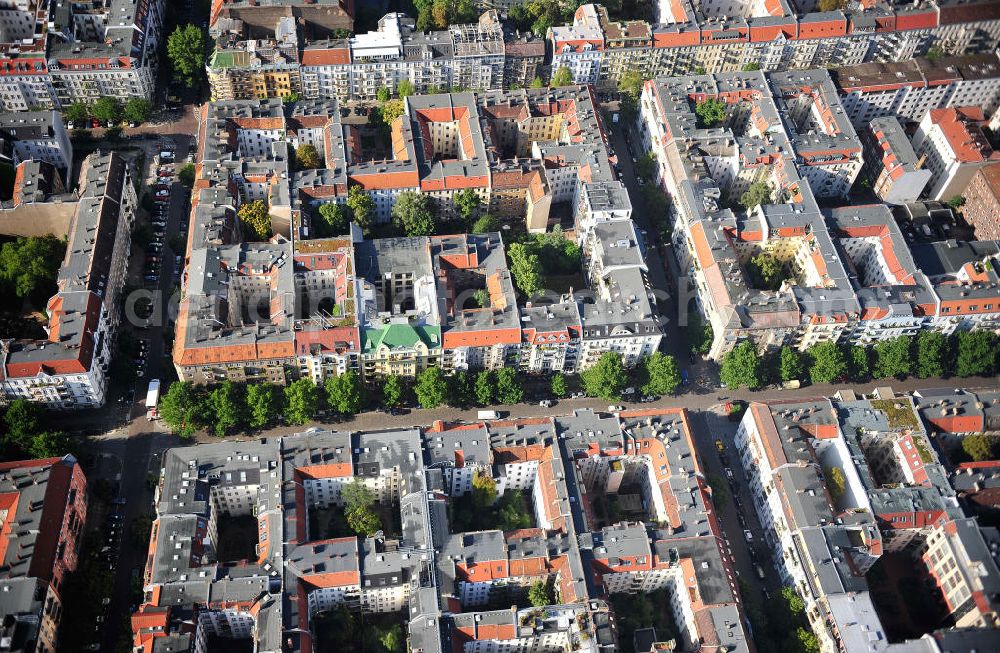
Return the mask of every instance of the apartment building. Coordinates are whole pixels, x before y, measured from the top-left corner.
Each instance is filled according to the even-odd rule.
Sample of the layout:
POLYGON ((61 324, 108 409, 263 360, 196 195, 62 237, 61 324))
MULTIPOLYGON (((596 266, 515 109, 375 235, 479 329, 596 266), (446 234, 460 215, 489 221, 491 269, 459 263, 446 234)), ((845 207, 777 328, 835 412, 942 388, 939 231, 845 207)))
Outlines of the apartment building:
POLYGON ((504 43, 504 67, 503 88, 508 89, 531 86, 535 79, 548 80, 549 76, 546 54, 546 41, 530 34, 505 34, 504 43))
POLYGON ((299 51, 296 24, 290 17, 282 17, 275 26, 275 39, 238 40, 235 35, 227 34, 220 38, 207 65, 207 73, 214 100, 225 100, 278 97, 283 98, 300 96, 302 89, 298 55, 299 51))
POLYGON ((982 107, 976 106, 931 110, 921 120, 913 137, 913 146, 918 155, 926 158, 926 165, 932 174, 927 192, 930 199, 945 201, 962 194, 977 171, 992 161, 1000 160, 1000 153, 995 153, 982 131, 985 118, 982 107))
POLYGON ((875 118, 869 124, 868 129, 862 132, 865 148, 864 152, 866 177, 876 195, 886 203, 900 205, 917 201, 931 178, 933 173, 923 167, 924 163, 915 153, 898 119, 891 117, 875 118))
POLYGON ((68 178, 73 160, 73 148, 63 123, 61 115, 55 111, 38 112, 0 113, 0 156, 16 167, 25 161, 33 160, 47 163, 57 168, 68 178))
POLYGON ((830 70, 839 90, 843 107, 855 127, 861 130, 875 118, 895 117, 904 125, 920 122, 930 110, 968 106, 980 106, 988 115, 1000 106, 1000 63, 995 53, 929 59, 921 57, 840 67, 830 70))
POLYGON ((1000 240, 1000 163, 991 163, 979 169, 974 176, 963 194, 966 201, 962 208, 962 216, 975 230, 977 240, 1000 240))
POLYGON ((319 38, 325 37, 341 30, 350 31, 353 27, 353 18, 356 8, 356 0, 213 0, 209 17, 209 32, 214 36, 230 31, 245 29, 258 33, 264 33, 273 29, 278 19, 287 18, 304 25, 319 38))
POLYGON ((806 613, 824 651, 893 650, 894 646, 930 646, 926 639, 890 645, 870 594, 866 576, 881 556, 905 554, 944 590, 955 625, 996 629, 996 561, 983 540, 994 536, 991 528, 982 531, 961 512, 942 466, 938 462, 910 398, 891 395, 876 399, 795 400, 751 404, 737 431, 735 443, 751 487, 752 502, 760 518, 773 559, 784 584, 793 586, 806 603, 806 613), (967 583, 965 573, 974 573, 977 582, 967 583), (950 575, 954 567, 961 579, 950 575))
POLYGON ((62 108, 74 102, 92 103, 101 97, 110 96, 125 99, 135 97, 152 98, 162 35, 165 1, 161 0, 97 0, 77 2, 54 2, 50 0, 23 0, 5 11, 5 23, 0 45, 0 110, 9 111, 62 108))
POLYGON ((370 159, 354 126, 343 124, 336 101, 302 101, 289 108, 276 99, 211 103, 204 111, 201 131, 202 165, 192 204, 188 269, 173 356, 181 378, 205 383, 261 378, 278 383, 302 375, 318 381, 351 368, 371 377, 392 374, 412 376, 435 364, 450 370, 493 369, 512 364, 533 372, 584 370, 607 351, 619 351, 628 366, 655 351, 662 336, 644 259, 644 244, 631 222, 631 203, 609 160, 606 138, 589 88, 566 88, 408 97, 391 131, 391 159, 370 159), (314 239, 312 221, 323 203, 344 203, 352 186, 372 197, 376 221, 388 222, 395 199, 404 191, 427 193, 442 216, 452 216, 456 191, 474 189, 490 213, 506 221, 523 221, 532 232, 547 230, 551 205, 561 202, 573 216, 575 239, 584 247, 591 285, 542 306, 518 298, 507 263, 502 233, 366 240, 358 227, 337 238, 314 239), (266 243, 244 242, 234 213, 244 201, 267 200, 276 237, 266 243), (322 169, 288 172, 288 149, 308 142, 322 151, 322 169))
POLYGON ((471 653, 499 653, 510 650, 570 650, 591 653, 613 650, 613 637, 607 612, 585 611, 578 605, 548 607, 544 612, 534 609, 510 609, 481 612, 466 612, 455 615, 452 621, 456 639, 463 645, 461 650, 471 653), (592 618, 596 622, 593 628, 586 628, 592 618))
POLYGON ((118 154, 95 152, 82 162, 79 184, 80 196, 70 224, 66 254, 57 277, 58 293, 47 302, 48 340, 7 339, 0 342, 2 361, 0 385, 5 401, 22 398, 43 403, 49 408, 66 409, 102 406, 106 399, 109 366, 116 349, 115 342, 120 319, 120 300, 125 278, 137 199, 129 163, 118 154))
MULTIPOLYGON (((733 651, 750 651, 731 561, 721 541, 709 490, 696 460, 686 412, 677 409, 607 416, 583 409, 570 416, 453 425, 438 422, 431 428, 371 433, 320 431, 233 446, 212 444, 166 451, 155 497, 157 510, 143 580, 146 597, 132 620, 135 650, 150 653, 164 646, 204 652, 217 636, 252 641, 257 651, 317 651, 322 613, 341 608, 368 613, 407 611, 410 650, 431 653, 454 651, 552 650, 561 646, 591 653, 619 651, 606 602, 589 600, 624 582, 634 591, 667 590, 685 642, 733 651), (597 451, 613 475, 619 463, 634 467, 635 478, 648 478, 647 496, 656 496, 669 529, 628 522, 599 526, 592 511, 582 479, 588 450, 597 451), (491 530, 460 532, 447 506, 468 492, 471 474, 489 474, 500 495, 517 490, 531 496, 533 527, 509 531, 491 530), (328 537, 327 518, 342 505, 343 485, 358 482, 371 488, 382 508, 399 511, 399 529, 389 524, 377 537, 328 537), (523 592, 538 580, 552 582, 558 602, 541 615, 532 610, 485 610, 489 599, 523 592), (232 560, 232 520, 255 521, 258 541, 232 560), (649 571, 641 582, 617 555, 626 555, 634 546, 644 550, 649 571), (593 548, 593 563, 585 563, 581 547, 593 548), (692 509, 674 510, 681 500, 695 502, 692 509), (660 461, 669 452, 669 468, 660 461)), ((620 488, 631 489, 631 475, 620 488)))
MULTIPOLYGON (((400 13, 389 13, 379 20, 377 29, 346 38, 304 39, 300 50, 296 22, 284 15, 271 27, 274 39, 245 40, 240 31, 220 35, 215 52, 207 67, 213 98, 223 100, 296 96, 309 99, 374 99, 381 88, 394 93, 402 80, 410 81, 417 93, 439 92, 457 89, 489 90, 503 88, 505 72, 505 46, 502 26, 496 12, 491 10, 483 14, 476 23, 450 26, 447 30, 424 32, 416 30, 414 20, 400 13)), ((541 64, 528 46, 519 58, 521 74, 535 73, 541 64)), ((245 23, 237 22, 232 25, 239 31, 245 23)))
POLYGON ((576 11, 572 25, 550 27, 547 36, 552 48, 551 70, 567 67, 574 75, 574 81, 612 89, 626 70, 640 70, 645 78, 667 76, 740 71, 751 64, 767 71, 801 68, 849 66, 872 61, 882 62, 905 61, 926 53, 933 44, 954 55, 993 51, 1000 42, 1000 10, 992 3, 926 2, 912 3, 876 2, 822 14, 814 3, 748 2, 695 3, 682 0, 662 5, 655 26, 639 21, 620 23, 609 20, 606 10, 599 4, 584 4, 576 11))
POLYGON ((0 534, 1 564, 0 571, 0 636, 10 649, 25 653, 53 653, 57 650, 59 626, 65 609, 62 593, 67 576, 76 570, 80 545, 87 515, 87 481, 79 464, 70 456, 0 463, 0 512, 5 526, 0 534))
POLYGON ((656 180, 672 198, 673 241, 682 269, 692 281, 699 310, 712 325, 714 337, 709 356, 718 359, 741 339, 750 338, 763 348, 790 345, 803 350, 821 341, 871 342, 931 328, 947 333, 970 328, 993 328, 998 316, 991 260, 997 244, 992 241, 908 244, 886 205, 820 209, 816 197, 841 195, 854 181, 862 166, 861 144, 845 115, 826 71, 797 71, 785 73, 732 73, 690 78, 660 78, 646 83, 641 104, 643 141, 657 157, 656 180), (765 252, 776 258, 786 271, 779 286, 769 287, 754 276, 752 259, 765 252), (726 102, 727 116, 721 126, 701 127, 693 108, 707 97, 726 102), (749 211, 735 202, 753 184, 766 184, 770 197, 749 211))

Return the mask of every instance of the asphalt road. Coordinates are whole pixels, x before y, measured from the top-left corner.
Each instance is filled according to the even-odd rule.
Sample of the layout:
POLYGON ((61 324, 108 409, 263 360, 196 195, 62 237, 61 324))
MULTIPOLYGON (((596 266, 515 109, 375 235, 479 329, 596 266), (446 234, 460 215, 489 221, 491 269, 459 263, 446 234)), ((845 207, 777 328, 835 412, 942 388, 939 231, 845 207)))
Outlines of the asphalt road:
MULTIPOLYGON (((130 325, 126 328, 133 328, 135 338, 149 341, 149 349, 142 376, 136 379, 134 399, 130 414, 133 418, 145 415, 145 398, 149 380, 164 378, 164 367, 171 367, 170 354, 171 343, 166 341, 167 327, 172 321, 171 302, 175 285, 179 285, 179 271, 175 266, 175 256, 184 257, 185 251, 174 252, 169 244, 179 234, 186 244, 186 232, 181 233, 181 225, 187 225, 190 208, 190 191, 177 180, 176 173, 183 166, 191 136, 177 135, 160 139, 159 143, 168 144, 175 150, 174 176, 171 183, 167 217, 164 233, 164 243, 159 255, 160 259, 159 279, 155 283, 143 285, 143 290, 154 292, 154 311, 148 322, 148 326, 130 325)), ((144 253, 133 265, 144 266, 144 253)), ((138 279, 142 280, 145 273, 144 269, 136 270, 138 279)), ((151 174, 156 175, 155 164, 151 174)))
MULTIPOLYGON (((129 407, 129 420, 125 428, 118 428, 105 436, 93 438, 94 456, 115 459, 120 464, 110 467, 118 478, 118 496, 126 498, 127 503, 122 507, 126 532, 122 539, 106 626, 103 631, 102 650, 115 650, 123 631, 121 624, 132 612, 131 586, 133 570, 143 573, 148 548, 132 546, 127 530, 134 520, 143 515, 153 515, 152 494, 146 487, 147 473, 159 473, 159 455, 165 449, 180 444, 179 438, 156 429, 161 425, 146 421, 144 403, 149 380, 163 377, 170 360, 170 344, 166 341, 165 326, 176 275, 174 260, 176 255, 184 256, 184 251, 173 253, 169 244, 189 215, 190 193, 174 176, 171 186, 158 281, 153 284, 139 285, 144 291, 155 291, 154 301, 157 307, 145 328, 130 323, 127 311, 122 327, 133 331, 134 338, 148 341, 149 348, 142 375, 133 381, 133 402, 129 407)), ((175 174, 183 163, 191 137, 186 135, 165 136, 156 142, 147 140, 147 149, 158 150, 163 143, 171 143, 176 153, 175 174)), ((130 274, 141 282, 145 274, 145 253, 132 257, 130 274)), ((158 174, 152 156, 147 155, 148 167, 144 188, 148 186, 149 176, 158 174)), ((101 465, 98 470, 110 469, 107 465, 101 465)))

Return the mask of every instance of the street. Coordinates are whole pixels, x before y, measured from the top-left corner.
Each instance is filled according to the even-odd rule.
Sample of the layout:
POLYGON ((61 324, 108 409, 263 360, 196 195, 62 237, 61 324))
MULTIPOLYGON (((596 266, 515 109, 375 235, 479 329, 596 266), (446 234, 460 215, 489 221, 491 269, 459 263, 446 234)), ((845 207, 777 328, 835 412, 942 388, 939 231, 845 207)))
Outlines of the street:
MULTIPOLYGON (((128 310, 122 327, 131 330, 135 338, 149 343, 146 356, 139 368, 144 373, 134 379, 131 395, 134 399, 129 408, 128 429, 95 439, 95 454, 115 457, 123 462, 124 472, 119 481, 117 493, 127 501, 121 508, 124 514, 123 524, 130 525, 141 515, 153 516, 152 493, 146 486, 147 474, 159 474, 159 455, 163 450, 179 443, 178 438, 156 430, 160 423, 146 421, 145 398, 149 380, 163 377, 171 364, 168 324, 169 306, 177 280, 176 256, 184 257, 184 251, 174 252, 170 244, 177 236, 181 242, 186 242, 186 228, 182 231, 188 217, 190 202, 190 193, 177 179, 176 172, 183 164, 192 137, 182 134, 163 137, 155 142, 156 149, 171 145, 175 153, 174 175, 170 184, 158 278, 152 285, 145 283, 145 290, 153 292, 154 308, 147 326, 130 324, 128 310)), ((115 625, 133 613, 133 570, 143 573, 147 549, 133 546, 128 537, 123 537, 116 571, 108 622, 115 625)), ((132 277, 141 281, 145 276, 146 257, 140 252, 131 262, 132 277)), ((122 631, 116 628, 106 628, 104 632, 103 650, 114 650, 122 631)), ((158 173, 152 157, 147 157, 152 172, 145 177, 155 179, 158 173)))

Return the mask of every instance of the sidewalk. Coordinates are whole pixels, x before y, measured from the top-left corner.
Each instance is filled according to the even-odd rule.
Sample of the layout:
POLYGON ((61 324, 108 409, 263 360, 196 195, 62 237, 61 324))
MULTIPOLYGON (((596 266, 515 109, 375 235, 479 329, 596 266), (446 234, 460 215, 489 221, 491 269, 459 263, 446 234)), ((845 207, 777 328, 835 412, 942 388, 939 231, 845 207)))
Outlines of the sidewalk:
MULTIPOLYGON (((1000 379, 975 378, 953 380, 933 379, 881 380, 865 384, 845 385, 821 384, 790 390, 774 387, 754 392, 743 389, 737 391, 725 390, 716 391, 700 390, 663 398, 650 403, 617 402, 628 409, 673 408, 685 408, 690 411, 717 410, 727 401, 736 400, 754 402, 808 398, 830 396, 839 391, 853 391, 859 395, 869 393, 880 387, 891 387, 896 393, 908 393, 921 389, 966 387, 971 389, 1000 388, 1000 379)), ((311 428, 321 428, 335 430, 381 430, 431 426, 437 420, 452 422, 477 422, 477 407, 465 409, 443 406, 435 409, 412 408, 408 414, 395 416, 379 411, 367 411, 349 418, 314 421, 301 425, 280 425, 258 432, 228 436, 220 440, 230 441, 285 436, 303 432, 311 428)), ((592 398, 558 400, 551 409, 531 404, 490 407, 504 413, 506 418, 540 417, 571 414, 575 410, 588 408, 597 411, 607 411, 608 401, 592 398)), ((221 439, 200 431, 190 442, 217 442, 221 439)), ((157 423, 157 429, 164 429, 164 425, 157 423)), ((144 426, 143 430, 150 431, 149 426, 144 426)))

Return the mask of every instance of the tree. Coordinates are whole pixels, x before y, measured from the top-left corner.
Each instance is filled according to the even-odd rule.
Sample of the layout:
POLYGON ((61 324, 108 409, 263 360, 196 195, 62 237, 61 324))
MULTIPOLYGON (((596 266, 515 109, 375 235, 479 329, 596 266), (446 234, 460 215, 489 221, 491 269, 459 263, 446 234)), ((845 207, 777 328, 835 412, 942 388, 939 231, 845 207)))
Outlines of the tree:
POLYGON ((137 124, 141 124, 148 121, 152 112, 152 105, 149 99, 143 98, 131 98, 126 102, 123 112, 124 117, 127 122, 137 124))
POLYGON ((704 355, 710 351, 714 337, 714 333, 711 324, 703 321, 701 314, 696 310, 690 310, 688 316, 688 323, 686 329, 686 337, 690 345, 692 352, 704 355))
POLYGON ((782 588, 780 593, 783 600, 785 608, 792 617, 796 617, 804 613, 805 605, 802 599, 792 587, 786 586, 782 588))
POLYGON ((551 82, 551 86, 558 87, 567 86, 573 84, 573 76, 571 70, 567 67, 564 66, 557 69, 557 71, 552 75, 551 82))
POLYGON ((394 224, 409 237, 434 235, 437 225, 437 221, 431 198, 428 194, 409 191, 404 191, 398 195, 392 207, 391 212, 394 224))
POLYGON ((531 252, 524 243, 513 243, 508 249, 508 256, 510 264, 509 268, 518 289, 524 294, 530 297, 541 289, 541 265, 538 255, 531 252))
POLYGON ((447 403, 452 406, 459 407, 465 407, 471 405, 474 401, 475 395, 473 385, 473 379, 467 371, 463 370, 458 370, 448 377, 448 398, 447 403))
POLYGON ((748 269, 754 285, 762 290, 776 291, 780 288, 786 277, 782 263, 774 254, 764 251, 752 257, 748 265, 748 269))
MULTIPOLYGON (((795 630, 794 639, 798 650, 802 653, 819 653, 820 647, 817 636, 805 627, 800 626, 795 630)), ((821 0, 822 3, 827 0, 821 0)))
POLYGON ((921 331, 917 337, 917 353, 916 374, 921 378, 940 377, 946 374, 951 357, 950 341, 942 333, 931 331, 921 331))
POLYGON ((359 479, 355 478, 350 483, 344 484, 341 488, 341 498, 347 511, 360 508, 369 508, 375 504, 377 497, 372 489, 359 479))
POLYGON ((551 391, 554 396, 558 398, 564 398, 568 393, 566 377, 561 373, 556 372, 551 379, 551 391))
POLYGON ((405 391, 405 386, 402 378, 397 375, 389 375, 384 380, 382 389, 384 405, 390 408, 395 408, 401 405, 405 391))
POLYGON ((89 108, 86 103, 78 101, 71 104, 65 111, 65 120, 76 123, 86 121, 90 116, 89 108))
POLYGON ((11 402, 6 411, 3 419, 5 426, 4 444, 5 454, 18 453, 26 451, 30 448, 33 440, 40 430, 44 411, 40 405, 20 398, 11 402))
POLYGON ((466 188, 454 194, 453 201, 456 208, 460 215, 467 221, 471 220, 478 211, 482 203, 479 195, 473 188, 466 188))
POLYGON ((248 202, 244 202, 240 207, 237 214, 245 239, 251 241, 268 241, 272 234, 271 224, 267 204, 261 199, 248 202))
POLYGON ((356 508, 345 511, 346 519, 349 527, 358 535, 365 537, 370 537, 381 529, 381 521, 378 515, 370 508, 356 508))
POLYGON ((536 89, 541 88, 545 86, 543 79, 539 76, 535 76, 532 80, 530 84, 530 88, 536 89))
POLYGON ((758 181, 751 184, 748 189, 741 196, 739 202, 744 208, 748 212, 761 204, 771 201, 771 187, 766 181, 758 181))
POLYGON ((674 357, 657 351, 643 360, 640 367, 641 391, 643 395, 661 396, 674 393, 681 383, 680 369, 674 357))
POLYGON ((847 490, 846 478, 842 468, 838 466, 833 466, 824 470, 826 484, 836 505, 847 490))
POLYGON ((925 58, 932 62, 936 61, 942 57, 946 55, 946 53, 942 47, 935 45, 929 49, 925 56, 925 58))
POLYGON ((832 383, 844 379, 847 375, 848 368, 843 352, 837 344, 832 342, 822 342, 809 348, 808 355, 811 362, 809 370, 810 379, 812 383, 832 383))
POLYGON ((322 167, 322 162, 315 146, 311 144, 306 143, 299 146, 296 150, 296 162, 300 170, 311 169, 316 169, 322 167))
POLYGON ((761 387, 764 383, 765 379, 762 360, 755 344, 751 341, 745 340, 737 345, 723 356, 720 368, 720 380, 730 389, 745 387, 751 390, 761 387))
POLYGON ((483 406, 489 406, 494 403, 496 382, 494 371, 486 370, 482 370, 477 374, 475 382, 474 391, 477 404, 483 406))
POLYGON ((966 204, 966 198, 962 196, 954 196, 946 202, 951 208, 956 209, 960 208, 966 204))
POLYGON ((375 204, 374 200, 359 186, 350 186, 348 193, 348 197, 346 203, 351 210, 354 221, 366 232, 369 231, 374 220, 375 204))
POLYGON ((379 103, 384 103, 390 99, 391 99, 391 92, 389 88, 385 87, 380 87, 376 93, 376 97, 379 103))
POLYGON ((908 336, 900 336, 887 340, 877 342, 873 348, 875 357, 874 374, 875 378, 888 378, 893 377, 904 378, 910 374, 912 368, 911 341, 908 336))
POLYGON ((743 66, 741 70, 748 72, 757 71, 761 70, 761 65, 758 63, 752 62, 754 63, 748 63, 743 66))
POLYGON ((184 186, 190 189, 193 188, 196 174, 196 169, 194 164, 188 163, 181 167, 178 173, 178 179, 184 186))
POLYGON ((715 98, 708 98, 696 104, 695 110, 697 126, 700 128, 712 128, 726 120, 726 104, 715 98))
POLYGON ((647 152, 637 159, 634 168, 636 176, 646 181, 650 181, 654 179, 656 170, 657 160, 652 152, 647 152))
POLYGON ((407 79, 403 79, 396 86, 396 95, 402 98, 410 97, 417 90, 413 88, 413 82, 407 79))
POLYGON ((212 418, 214 435, 221 437, 225 435, 228 430, 236 426, 241 420, 241 413, 240 406, 246 404, 240 399, 238 389, 230 380, 226 380, 223 384, 210 392, 208 399, 208 408, 212 418))
POLYGON ((584 392, 589 396, 599 397, 606 400, 615 401, 620 400, 623 390, 628 386, 628 375, 624 367, 621 355, 616 352, 606 352, 598 359, 597 363, 580 374, 584 392))
POLYGON ((547 582, 540 580, 531 585, 528 592, 528 599, 534 607, 542 607, 554 604, 554 598, 547 582))
POLYGON ((780 377, 783 382, 787 382, 795 380, 801 380, 804 370, 802 358, 798 351, 789 346, 783 346, 780 351, 780 377))
POLYGON ((188 438, 203 426, 204 412, 204 403, 200 391, 188 382, 176 382, 171 384, 167 392, 161 397, 159 405, 159 415, 172 430, 183 438, 188 438))
POLYGON ((406 639, 403 633, 400 625, 397 623, 392 625, 383 632, 379 634, 378 641, 386 653, 402 653, 405 649, 406 639))
POLYGON ((103 96, 94 103, 91 108, 91 113, 94 118, 102 123, 118 124, 121 120, 122 112, 121 104, 118 99, 112 96, 103 96))
POLYGON ((394 99, 383 103, 380 108, 381 118, 386 126, 390 126, 404 113, 404 102, 400 99, 394 99))
POLYGON ((518 380, 517 370, 512 367, 503 367, 496 373, 496 395, 498 404, 510 405, 519 403, 523 400, 524 392, 518 380))
POLYGON ((533 523, 531 517, 526 510, 523 494, 520 490, 508 490, 496 503, 495 508, 499 530, 505 531, 519 530, 532 527, 533 523))
POLYGON ((449 4, 448 0, 433 0, 431 11, 435 27, 438 29, 443 29, 448 27, 449 23, 449 4))
POLYGON ((493 216, 489 214, 484 214, 475 221, 472 227, 472 233, 479 234, 494 232, 498 231, 500 227, 498 220, 493 216))
POLYGON ((980 433, 966 436, 962 439, 961 448, 974 462, 993 460, 998 457, 997 446, 997 441, 995 437, 980 433))
POLYGON ((149 546, 149 540, 151 533, 153 520, 149 515, 143 514, 134 519, 129 526, 129 540, 133 547, 140 550, 149 546))
POLYGON ((497 493, 495 480, 488 473, 480 470, 475 473, 472 482, 472 496, 473 504, 480 509, 484 509, 492 506, 496 499, 497 493))
POLYGON ((643 76, 639 70, 633 68, 625 71, 618 80, 618 87, 620 91, 628 95, 634 100, 638 100, 641 93, 644 82, 643 76))
POLYGON ((205 40, 202 31, 194 25, 190 24, 183 27, 178 26, 168 38, 167 47, 167 53, 172 65, 175 79, 189 88, 193 88, 200 79, 205 66, 205 40))
POLYGON ((248 412, 248 425, 253 428, 261 428, 271 421, 278 409, 279 398, 277 386, 267 383, 250 383, 246 389, 246 404, 248 412))
POLYGON ((418 403, 425 409, 436 408, 445 402, 447 395, 447 380, 439 367, 429 367, 418 375, 416 384, 414 389, 418 403))
POLYGON ((324 385, 326 393, 326 398, 328 406, 339 413, 345 415, 353 415, 359 413, 363 405, 363 387, 360 377, 356 371, 348 370, 341 374, 327 378, 324 385))
POLYGON ((707 480, 712 491, 712 501, 718 507, 724 507, 731 501, 731 495, 727 482, 720 476, 716 474, 708 474, 707 480))
POLYGON ((847 0, 819 0, 818 5, 818 10, 821 12, 831 12, 845 9, 848 3, 847 0))
POLYGON ((351 219, 351 213, 349 208, 343 204, 328 202, 320 205, 317 212, 318 216, 312 223, 314 234, 319 237, 327 237, 337 235, 342 235, 347 233, 351 219))
POLYGON ((0 249, 0 281, 11 288, 18 298, 27 297, 39 289, 45 289, 55 282, 65 252, 66 244, 51 234, 40 237, 18 237, 15 241, 3 243, 0 249))
POLYGON ((319 391, 316 385, 308 378, 302 378, 292 383, 284 388, 285 401, 286 405, 285 412, 285 419, 287 423, 295 425, 305 424, 312 419, 316 412, 319 404, 319 391))
POLYGON ((72 452, 72 443, 69 437, 65 432, 59 431, 39 433, 32 438, 29 449, 30 455, 34 458, 40 458, 61 457, 72 452))
POLYGON ((490 305, 490 298, 489 291, 485 288, 478 288, 473 294, 473 300, 478 308, 488 308, 490 305))
POLYGON ((870 367, 869 352, 867 348, 859 345, 848 345, 847 350, 846 362, 849 368, 849 377, 855 381, 867 381, 870 376, 870 367))
POLYGON ((976 376, 987 376, 993 373, 996 366, 997 348, 997 336, 992 332, 983 330, 969 332, 965 331, 957 333, 957 353, 955 369, 956 374, 961 377, 976 376))

